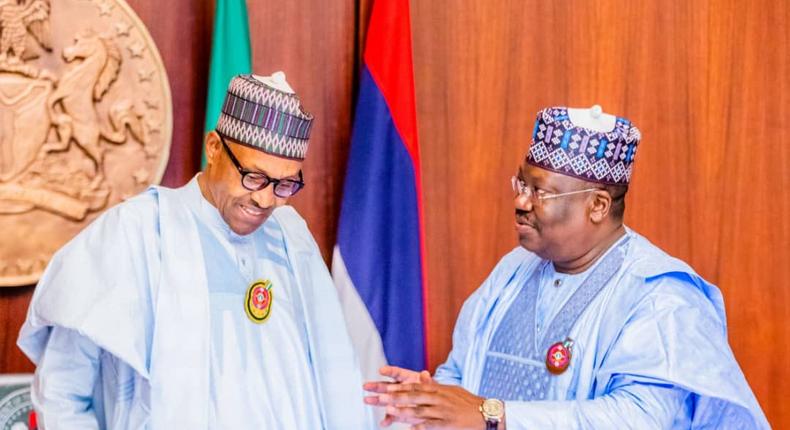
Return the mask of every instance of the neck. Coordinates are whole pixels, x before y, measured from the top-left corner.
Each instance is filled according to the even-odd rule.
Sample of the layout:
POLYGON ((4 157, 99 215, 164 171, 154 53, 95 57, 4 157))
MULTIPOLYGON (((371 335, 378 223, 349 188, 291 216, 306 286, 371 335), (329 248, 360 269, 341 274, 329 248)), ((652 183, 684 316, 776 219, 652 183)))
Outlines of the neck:
POLYGON ((603 237, 596 241, 594 246, 581 255, 570 260, 564 261, 553 261, 554 266, 556 271, 561 273, 574 274, 583 272, 588 269, 615 243, 625 234, 625 230, 624 225, 620 224, 604 234, 603 237))

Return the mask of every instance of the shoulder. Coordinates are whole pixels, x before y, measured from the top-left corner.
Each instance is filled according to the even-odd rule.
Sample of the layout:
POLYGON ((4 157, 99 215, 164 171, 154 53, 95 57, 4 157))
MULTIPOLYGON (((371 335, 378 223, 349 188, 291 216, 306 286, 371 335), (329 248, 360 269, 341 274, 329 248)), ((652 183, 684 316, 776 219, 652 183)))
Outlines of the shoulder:
POLYGON ((485 296, 497 296, 509 285, 525 277, 541 261, 541 258, 522 247, 518 246, 502 257, 488 276, 484 283, 477 291, 485 296))
POLYGON ((630 312, 623 313, 625 318, 663 314, 688 310, 692 312, 701 312, 725 325, 726 321, 722 295, 718 288, 700 276, 685 262, 668 254, 637 233, 629 230, 630 242, 627 249, 621 277, 613 291, 609 307, 621 310, 630 309, 630 312))
POLYGON ((700 275, 687 263, 670 255, 637 233, 630 231, 631 241, 626 256, 625 266, 627 275, 647 285, 683 285, 685 289, 692 288, 715 302, 716 307, 721 305, 721 294, 716 286, 706 280, 700 275))
POLYGON ((473 304, 479 301, 485 303, 494 303, 508 286, 516 283, 529 273, 534 266, 542 260, 539 257, 522 247, 518 246, 503 256, 495 266, 481 286, 473 292, 471 296, 466 300, 466 304, 473 304))
POLYGON ((110 220, 117 221, 129 221, 131 222, 138 221, 155 216, 158 212, 158 205, 159 207, 157 188, 151 187, 145 191, 113 206, 107 209, 102 215, 97 218, 95 222, 105 222, 110 220))
POLYGON ((642 301, 657 312, 672 312, 681 309, 696 309, 703 310, 712 315, 716 313, 715 303, 704 290, 698 288, 696 284, 683 277, 667 276, 664 276, 648 281, 649 292, 642 301))
POLYGON ((278 222, 283 229, 291 229, 302 232, 306 231, 309 233, 306 222, 303 217, 299 214, 293 206, 285 205, 275 209, 272 215, 274 219, 278 222))
POLYGON ((106 244, 113 239, 147 230, 158 230, 157 224, 158 204, 156 193, 149 189, 144 192, 115 205, 106 210, 87 226, 62 249, 67 249, 83 241, 106 244))
POLYGON ((685 262, 671 255, 652 243, 645 237, 629 229, 627 234, 629 235, 630 241, 626 255, 626 263, 629 269, 629 273, 643 278, 648 281, 652 279, 661 277, 663 275, 672 273, 683 274, 690 278, 698 278, 703 281, 701 277, 694 271, 692 267, 685 262))
MULTIPOLYGON (((624 288, 620 288, 622 299, 632 302, 633 311, 637 313, 652 313, 658 315, 689 312, 698 313, 713 325, 725 327, 726 319, 722 294, 717 287, 700 276, 685 262, 669 255, 643 238, 633 244, 635 248, 628 251, 639 254, 632 257, 632 261, 627 261, 626 272, 624 276, 624 288)), ((627 308, 626 303, 620 303, 620 308, 627 308)))
POLYGON ((502 257, 497 265, 497 267, 504 265, 517 265, 521 264, 525 261, 533 259, 540 259, 535 254, 527 250, 521 246, 517 246, 510 251, 502 257))
POLYGON ((492 271, 490 276, 505 277, 513 275, 521 269, 527 268, 535 263, 541 261, 540 257, 520 246, 519 245, 502 257, 492 271))
POLYGON ((289 246, 301 251, 318 252, 318 247, 316 242, 308 228, 306 221, 301 216, 292 206, 285 205, 275 209, 267 223, 272 222, 277 223, 281 230, 289 246))

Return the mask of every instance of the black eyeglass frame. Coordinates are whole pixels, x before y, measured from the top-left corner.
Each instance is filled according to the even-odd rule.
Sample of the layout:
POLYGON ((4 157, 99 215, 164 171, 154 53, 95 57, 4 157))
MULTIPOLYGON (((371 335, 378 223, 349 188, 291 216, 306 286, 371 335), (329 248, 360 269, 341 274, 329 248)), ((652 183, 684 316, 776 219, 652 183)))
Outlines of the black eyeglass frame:
POLYGON ((287 198, 296 194, 305 187, 302 171, 299 171, 299 180, 289 179, 279 179, 273 178, 260 171, 253 171, 243 168, 238 160, 232 152, 226 142, 223 134, 217 131, 219 137, 222 145, 228 155, 230 160, 241 176, 241 183, 244 188, 252 192, 263 190, 271 184, 273 184, 273 191, 275 195, 281 198, 287 198), (297 187, 288 195, 281 195, 277 190, 280 183, 286 184, 291 183, 297 187), (256 187, 252 187, 245 183, 245 179, 253 178, 253 181, 262 180, 261 186, 256 187))

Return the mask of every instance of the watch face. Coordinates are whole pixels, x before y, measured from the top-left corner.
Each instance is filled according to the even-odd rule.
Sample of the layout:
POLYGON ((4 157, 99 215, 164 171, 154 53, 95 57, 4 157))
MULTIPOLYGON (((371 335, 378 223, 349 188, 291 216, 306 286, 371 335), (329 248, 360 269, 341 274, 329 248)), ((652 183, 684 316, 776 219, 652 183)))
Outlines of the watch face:
POLYGON ((504 414, 504 403, 497 399, 486 399, 482 405, 482 411, 486 416, 491 417, 501 418, 504 414))

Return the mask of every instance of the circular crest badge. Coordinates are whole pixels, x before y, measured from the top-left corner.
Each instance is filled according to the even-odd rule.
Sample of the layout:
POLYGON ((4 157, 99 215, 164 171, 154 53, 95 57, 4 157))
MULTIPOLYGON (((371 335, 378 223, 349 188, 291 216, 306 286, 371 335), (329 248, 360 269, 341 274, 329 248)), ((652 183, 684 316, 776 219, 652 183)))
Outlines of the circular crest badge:
POLYGON ((167 164, 172 134, 172 102, 167 74, 157 48, 144 24, 124 0, 0 0, 0 185, 0 231, 4 232, 0 246, 0 287, 35 284, 54 253, 108 208, 141 192, 161 179, 167 164))
POLYGON ((270 280, 258 280, 251 284, 247 291, 245 299, 245 311, 249 319, 255 323, 259 324, 265 322, 271 314, 271 310, 273 299, 272 285, 270 280))

